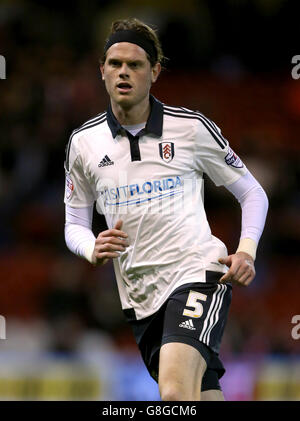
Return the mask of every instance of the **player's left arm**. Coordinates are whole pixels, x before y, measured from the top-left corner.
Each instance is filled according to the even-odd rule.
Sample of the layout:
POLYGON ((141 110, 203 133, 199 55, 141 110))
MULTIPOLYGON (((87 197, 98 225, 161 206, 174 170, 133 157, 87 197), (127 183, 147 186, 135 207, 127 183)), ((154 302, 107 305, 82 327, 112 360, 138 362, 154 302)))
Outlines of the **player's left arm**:
POLYGON ((256 256, 256 251, 265 223, 268 207, 268 200, 265 192, 261 186, 248 170, 247 173, 234 183, 226 187, 236 198, 240 203, 242 211, 242 228, 239 246, 234 254, 219 259, 219 262, 229 267, 228 271, 220 280, 221 283, 228 282, 233 282, 243 286, 247 286, 251 283, 255 276, 255 268, 254 263, 256 256))
POLYGON ((234 195, 241 205, 242 213, 242 228, 239 245, 235 253, 228 256, 220 258, 219 262, 229 267, 228 271, 220 280, 220 282, 233 282, 247 286, 253 279, 255 275, 255 270, 254 263, 256 255, 256 251, 265 223, 268 207, 268 200, 265 192, 262 187, 252 175, 237 154, 231 149, 227 139, 224 138, 219 127, 213 122, 201 114, 198 115, 200 120, 196 131, 194 155, 195 159, 195 169, 207 174, 216 186, 224 186, 234 195))
POLYGON ((254 278, 256 273, 255 270, 254 261, 253 257, 246 252, 241 252, 241 251, 223 258, 219 258, 218 261, 223 264, 224 264, 230 268, 224 276, 219 280, 220 283, 224 283, 229 282, 236 283, 243 286, 247 286, 251 283, 254 278))

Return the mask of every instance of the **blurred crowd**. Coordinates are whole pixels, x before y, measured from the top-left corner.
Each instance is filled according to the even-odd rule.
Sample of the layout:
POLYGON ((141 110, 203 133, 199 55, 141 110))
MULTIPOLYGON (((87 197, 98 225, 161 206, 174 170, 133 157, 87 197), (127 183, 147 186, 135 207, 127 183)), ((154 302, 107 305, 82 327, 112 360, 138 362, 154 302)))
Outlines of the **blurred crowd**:
MULTIPOLYGON (((299 251, 300 225, 299 162, 300 108, 300 82, 291 78, 291 57, 273 67, 262 61, 262 69, 255 60, 264 56, 249 50, 242 59, 237 48, 217 48, 216 34, 221 31, 206 2, 186 1, 185 13, 179 8, 179 2, 155 2, 155 8, 146 0, 142 11, 138 1, 76 1, 73 8, 69 2, 5 2, 0 3, 0 52, 7 60, 7 80, 0 80, 0 275, 0 313, 6 317, 8 328, 34 325, 41 338, 39 345, 51 351, 74 353, 88 331, 108 336, 116 348, 136 350, 131 331, 124 322, 111 263, 96 269, 67 250, 64 240, 64 155, 70 132, 88 119, 106 109, 108 101, 100 76, 98 60, 101 54, 101 48, 112 19, 134 14, 148 22, 156 22, 168 60, 164 71, 152 92, 163 102, 199 110, 221 127, 223 134, 267 192, 270 206, 266 226, 259 247, 256 267, 257 275, 250 288, 234 288, 233 301, 222 350, 225 356, 247 353, 291 355, 297 353, 298 342, 291 337, 291 318, 300 312, 298 283, 300 278, 299 251)), ((229 252, 233 252, 239 240, 240 226, 240 206, 224 188, 216 188, 207 178, 205 197, 206 210, 213 233, 225 242, 229 252)), ((278 9, 268 11, 264 2, 257 2, 256 14, 276 19, 278 9)), ((95 214, 94 229, 95 235, 106 227, 103 216, 95 214)))

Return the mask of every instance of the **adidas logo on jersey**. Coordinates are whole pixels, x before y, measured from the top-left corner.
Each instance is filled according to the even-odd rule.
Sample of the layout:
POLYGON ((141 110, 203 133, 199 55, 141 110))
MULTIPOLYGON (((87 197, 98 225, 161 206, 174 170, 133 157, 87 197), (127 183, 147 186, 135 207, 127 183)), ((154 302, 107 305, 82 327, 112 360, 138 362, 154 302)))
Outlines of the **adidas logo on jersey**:
POLYGON ((179 327, 188 328, 186 329, 195 330, 197 329, 194 327, 192 319, 188 319, 190 320, 185 321, 180 324, 179 323, 179 327))
POLYGON ((112 165, 115 163, 109 159, 111 158, 109 158, 106 154, 104 157, 98 165, 98 167, 102 167, 112 165))

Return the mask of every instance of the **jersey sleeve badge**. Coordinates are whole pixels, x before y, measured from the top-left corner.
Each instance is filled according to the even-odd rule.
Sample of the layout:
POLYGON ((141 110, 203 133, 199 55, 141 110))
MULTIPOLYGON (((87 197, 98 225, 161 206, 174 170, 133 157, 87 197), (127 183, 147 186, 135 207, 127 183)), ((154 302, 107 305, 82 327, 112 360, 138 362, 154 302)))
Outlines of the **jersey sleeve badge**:
POLYGON ((66 186, 65 184, 66 192, 66 199, 70 199, 74 190, 74 185, 72 181, 72 180, 69 175, 66 175, 66 186))
POLYGON ((233 150, 229 147, 227 155, 225 156, 225 160, 226 164, 236 168, 243 168, 244 165, 241 159, 237 156, 233 150))

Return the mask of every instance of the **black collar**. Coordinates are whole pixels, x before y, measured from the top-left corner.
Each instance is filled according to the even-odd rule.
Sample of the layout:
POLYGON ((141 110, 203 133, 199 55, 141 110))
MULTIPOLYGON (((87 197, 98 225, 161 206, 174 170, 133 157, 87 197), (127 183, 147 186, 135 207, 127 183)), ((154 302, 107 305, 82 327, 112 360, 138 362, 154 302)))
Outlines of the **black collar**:
MULTIPOLYGON (((154 97, 155 96, 150 95, 149 100, 150 98, 151 111, 144 130, 143 133, 150 133, 160 137, 162 136, 163 120, 163 104, 154 97)), ((114 139, 122 129, 122 127, 112 112, 110 103, 107 112, 107 122, 110 129, 112 133, 114 139)))

